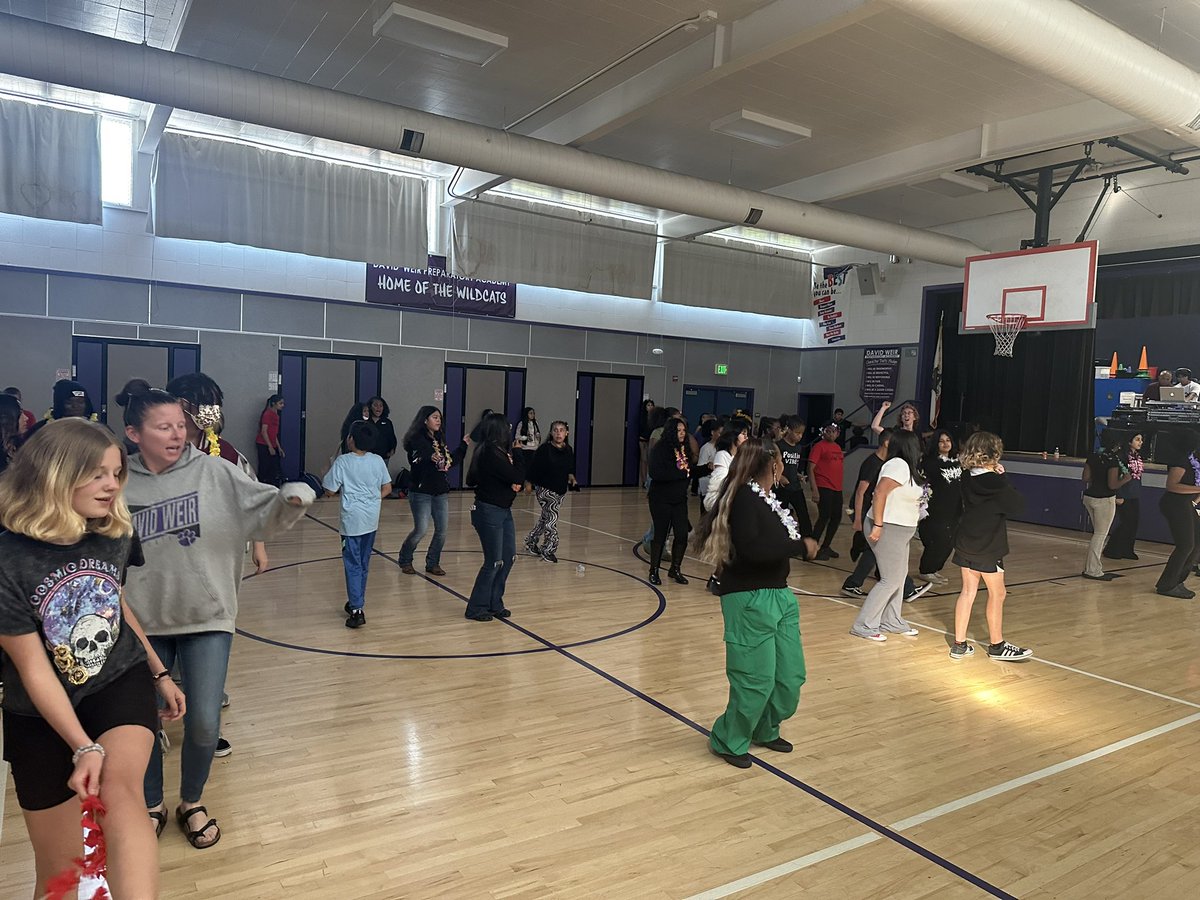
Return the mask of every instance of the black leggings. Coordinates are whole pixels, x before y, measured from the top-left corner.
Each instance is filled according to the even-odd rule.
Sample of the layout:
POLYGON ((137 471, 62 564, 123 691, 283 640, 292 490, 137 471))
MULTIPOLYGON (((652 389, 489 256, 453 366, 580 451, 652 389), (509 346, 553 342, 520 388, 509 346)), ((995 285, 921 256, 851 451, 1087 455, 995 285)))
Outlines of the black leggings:
POLYGON ((820 487, 817 505, 818 509, 818 518, 813 530, 813 536, 825 549, 829 547, 839 527, 842 514, 843 495, 842 491, 820 487), (822 541, 822 532, 825 533, 822 541))
POLYGON ((660 499, 652 495, 649 499, 649 507, 652 519, 654 532, 651 544, 650 569, 659 569, 668 531, 673 532, 672 553, 672 569, 677 569, 682 565, 687 547, 688 535, 690 528, 687 497, 677 502, 660 499))
POLYGON ((1116 520, 1110 531, 1104 555, 1113 558, 1132 558, 1135 551, 1135 544, 1140 518, 1140 500, 1136 498, 1126 498, 1116 506, 1116 520))
POLYGON ((923 574, 931 574, 939 572, 953 551, 958 522, 958 517, 952 515, 947 517, 937 516, 930 516, 919 522, 918 527, 919 535, 924 547, 919 566, 919 572, 923 574))
POLYGON ((1158 590, 1169 591, 1182 584, 1188 576, 1200 555, 1200 520, 1191 501, 1191 495, 1164 493, 1159 505, 1170 530, 1175 546, 1156 584, 1158 590))

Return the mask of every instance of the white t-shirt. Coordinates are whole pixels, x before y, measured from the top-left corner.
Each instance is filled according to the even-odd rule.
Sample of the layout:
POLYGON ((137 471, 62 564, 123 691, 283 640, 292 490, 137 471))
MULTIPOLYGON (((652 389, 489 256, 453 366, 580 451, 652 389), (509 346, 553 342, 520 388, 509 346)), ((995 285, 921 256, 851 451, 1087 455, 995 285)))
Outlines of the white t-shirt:
MULTIPOLYGON (((704 444, 699 450, 697 462, 697 466, 704 466, 712 463, 716 452, 716 448, 714 443, 710 441, 704 444)), ((710 477, 706 475, 699 479, 698 491, 703 498, 707 493, 710 477)))
POLYGON ((879 475, 879 479, 888 478, 900 484, 886 496, 883 514, 883 523, 904 526, 917 526, 919 518, 919 504, 924 490, 913 481, 908 464, 900 458, 893 458, 884 463, 879 475))
POLYGON ((713 471, 708 480, 708 486, 705 495, 705 507, 711 509, 718 499, 721 487, 728 473, 728 468, 733 458, 732 454, 724 450, 715 452, 713 459, 713 471))

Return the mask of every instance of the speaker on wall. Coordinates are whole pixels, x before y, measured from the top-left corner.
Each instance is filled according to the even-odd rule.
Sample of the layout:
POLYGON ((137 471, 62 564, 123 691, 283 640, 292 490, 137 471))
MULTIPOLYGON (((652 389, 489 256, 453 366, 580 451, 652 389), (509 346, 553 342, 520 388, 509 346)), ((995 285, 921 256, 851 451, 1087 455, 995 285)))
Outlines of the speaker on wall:
POLYGON ((865 265, 858 265, 854 267, 858 282, 860 295, 865 296, 872 296, 881 292, 882 276, 878 264, 872 263, 865 265))

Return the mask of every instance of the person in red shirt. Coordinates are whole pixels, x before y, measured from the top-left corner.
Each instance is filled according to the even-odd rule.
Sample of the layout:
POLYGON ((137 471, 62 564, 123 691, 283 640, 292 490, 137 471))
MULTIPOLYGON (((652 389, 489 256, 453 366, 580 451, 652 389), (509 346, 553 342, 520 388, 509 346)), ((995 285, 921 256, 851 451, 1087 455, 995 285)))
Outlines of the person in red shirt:
POLYGON ((836 558, 840 555, 830 547, 840 522, 843 499, 843 452, 838 443, 840 430, 837 424, 831 423, 822 428, 821 439, 811 447, 808 463, 808 475, 814 501, 818 510, 818 518, 814 527, 813 537, 822 543, 814 559, 825 560, 836 558))
MULTIPOLYGON (((19 434, 23 435, 33 428, 37 421, 33 412, 22 407, 20 417, 19 434)), ((19 404, 22 404, 22 396, 20 390, 15 387, 8 387, 3 390, 3 393, 14 397, 19 404)))
POLYGON ((282 480, 281 462, 284 452, 279 440, 280 420, 279 412, 284 408, 284 400, 280 394, 271 394, 260 417, 259 430, 256 439, 258 458, 258 478, 260 482, 279 486, 282 480))

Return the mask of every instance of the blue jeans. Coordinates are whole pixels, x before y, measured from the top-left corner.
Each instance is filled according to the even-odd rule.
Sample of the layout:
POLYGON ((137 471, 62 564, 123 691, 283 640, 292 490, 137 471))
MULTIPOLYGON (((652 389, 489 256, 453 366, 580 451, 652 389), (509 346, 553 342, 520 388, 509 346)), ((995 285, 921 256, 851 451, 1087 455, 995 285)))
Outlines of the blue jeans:
MULTIPOLYGON (((191 634, 164 636, 149 636, 150 643, 167 670, 171 670, 178 661, 187 700, 187 710, 183 719, 184 733, 182 749, 180 797, 186 803, 200 802, 207 781, 220 732, 221 705, 233 634, 226 632, 202 632, 191 634)), ((153 744, 149 763, 144 780, 144 791, 147 808, 157 807, 164 799, 161 743, 156 740, 153 744)))
POLYGON ((362 609, 364 605, 369 565, 376 533, 374 531, 366 534, 354 536, 342 536, 342 551, 349 606, 353 609, 362 609))
POLYGON ((476 500, 471 513, 472 524, 479 536, 484 557, 483 563, 475 580, 466 611, 468 616, 499 612, 504 609, 503 597, 507 579, 514 563, 516 551, 515 530, 511 510, 476 500))
POLYGON ((416 492, 411 492, 408 497, 414 521, 413 529, 404 542, 399 554, 398 561, 401 565, 411 565, 419 542, 427 532, 431 516, 434 524, 434 534, 426 555, 426 569, 438 567, 448 525, 448 493, 434 495, 416 492))

